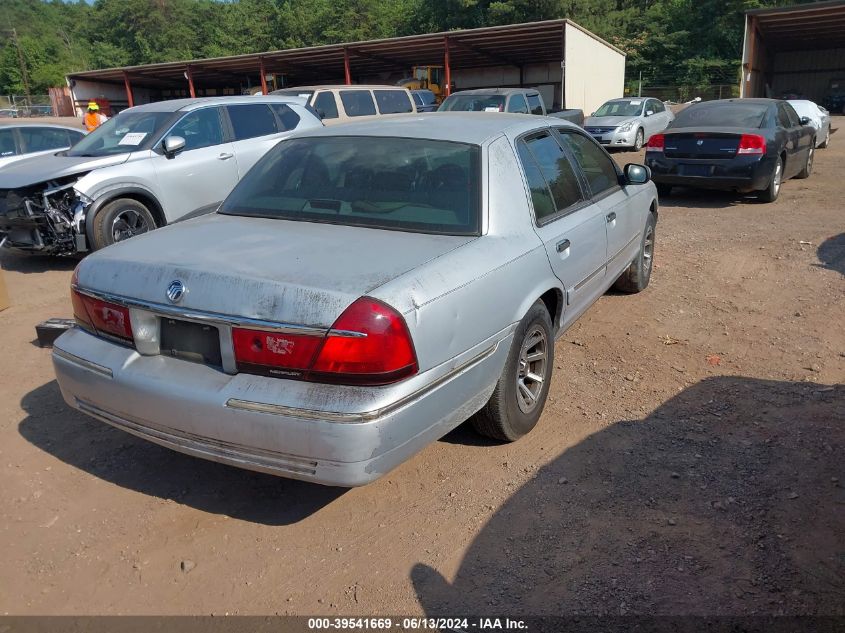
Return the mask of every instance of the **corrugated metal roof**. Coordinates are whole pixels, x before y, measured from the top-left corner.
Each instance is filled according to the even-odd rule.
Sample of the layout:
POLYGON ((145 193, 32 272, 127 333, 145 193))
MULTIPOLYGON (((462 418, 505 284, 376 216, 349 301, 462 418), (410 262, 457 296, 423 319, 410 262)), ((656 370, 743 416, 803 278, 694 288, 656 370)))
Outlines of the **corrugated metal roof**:
POLYGON ((747 11, 747 15, 752 18, 770 50, 780 51, 787 50, 806 50, 845 47, 845 0, 828 0, 826 1, 803 4, 786 7, 759 9, 747 11))
POLYGON ((296 84, 333 77, 342 77, 344 73, 344 50, 349 53, 352 76, 364 76, 393 71, 409 71, 413 65, 443 65, 445 38, 449 38, 450 64, 452 70, 505 65, 512 66, 559 61, 563 58, 563 33, 567 24, 579 29, 622 55, 622 51, 570 21, 563 19, 455 31, 273 51, 243 55, 95 70, 68 74, 68 78, 122 83, 126 72, 134 85, 154 87, 183 86, 188 65, 195 83, 205 86, 221 85, 249 74, 258 74, 259 62, 263 59, 266 73, 286 73, 296 84))

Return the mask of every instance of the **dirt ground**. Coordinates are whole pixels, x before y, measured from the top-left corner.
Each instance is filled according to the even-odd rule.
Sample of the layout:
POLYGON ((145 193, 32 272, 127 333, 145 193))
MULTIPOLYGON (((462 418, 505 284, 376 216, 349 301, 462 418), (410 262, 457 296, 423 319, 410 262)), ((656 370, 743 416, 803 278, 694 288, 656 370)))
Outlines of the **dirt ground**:
MULTIPOLYGON (((845 614, 845 207, 842 194, 845 132, 819 153, 811 179, 787 181, 776 204, 761 205, 732 194, 681 191, 661 204, 653 284, 640 296, 606 295, 556 345, 556 368, 549 400, 538 429, 516 444, 488 443, 462 426, 374 484, 347 491, 273 478, 187 457, 144 442, 68 409, 60 398, 47 350, 33 345, 35 323, 72 314, 67 288, 74 262, 1 255, 13 306, 0 314, 0 614, 498 614, 845 614)), ((621 163, 639 160, 636 154, 616 154, 621 163)))

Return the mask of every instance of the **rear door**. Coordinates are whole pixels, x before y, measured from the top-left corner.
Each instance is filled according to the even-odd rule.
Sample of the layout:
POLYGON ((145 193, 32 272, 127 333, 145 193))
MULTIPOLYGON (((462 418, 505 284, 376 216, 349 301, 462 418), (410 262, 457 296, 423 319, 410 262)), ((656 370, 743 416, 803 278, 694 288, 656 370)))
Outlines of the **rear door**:
POLYGON ((785 144, 786 162, 783 169, 784 175, 784 179, 792 177, 803 167, 806 157, 802 143, 803 130, 801 129, 800 122, 790 106, 787 110, 787 105, 783 102, 777 102, 777 125, 782 128, 785 134, 786 140, 785 144), (795 119, 790 118, 790 109, 795 117, 795 119))
POLYGON ((164 154, 160 143, 151 154, 151 160, 155 173, 158 186, 157 194, 168 221, 172 222, 191 214, 200 214, 214 209, 228 194, 237 182, 238 174, 232 144, 226 141, 220 107, 207 107, 188 112, 176 123, 166 136, 179 136, 185 139, 185 149, 175 156, 169 157, 164 154))
POLYGON ((520 138, 517 142, 517 151, 530 192, 536 231, 544 243, 552 269, 566 289, 566 307, 563 317, 564 325, 573 322, 604 290, 606 255, 605 211, 599 206, 588 202, 581 178, 567 153, 551 131, 547 129, 520 138))
POLYGON ((285 128, 279 124, 276 116, 270 106, 265 103, 255 103, 251 104, 235 104, 226 106, 226 112, 228 116, 239 178, 243 177, 256 162, 285 135, 285 128))
POLYGON ((616 278, 633 259, 639 249, 641 233, 645 221, 644 209, 639 209, 630 203, 631 195, 620 183, 620 174, 612 158, 593 139, 570 128, 560 127, 555 129, 566 148, 571 152, 586 181, 590 202, 604 211, 605 226, 607 237, 607 276, 616 278))

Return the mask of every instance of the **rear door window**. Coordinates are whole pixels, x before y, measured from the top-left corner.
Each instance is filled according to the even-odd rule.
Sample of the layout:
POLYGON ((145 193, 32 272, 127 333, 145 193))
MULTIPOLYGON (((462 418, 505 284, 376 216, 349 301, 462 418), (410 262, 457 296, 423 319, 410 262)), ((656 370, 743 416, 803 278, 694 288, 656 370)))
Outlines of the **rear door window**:
POLYGON ((601 196, 620 187, 618 174, 613 159, 593 140, 588 138, 581 134, 564 129, 558 128, 557 131, 564 145, 569 149, 585 176, 593 197, 601 196))
POLYGON ((342 103, 347 116, 351 117, 364 116, 371 116, 377 114, 374 102, 371 94, 369 90, 342 90, 340 93, 342 103))
POLYGON ((513 113, 528 113, 528 106, 525 99, 523 95, 519 94, 512 95, 508 104, 507 111, 513 113))
POLYGON ((319 92, 314 101, 314 107, 322 119, 334 119, 338 118, 338 110, 335 95, 329 91, 319 92))
POLYGON ((241 104, 227 106, 227 109, 236 141, 274 134, 278 131, 275 117, 269 107, 265 104, 241 104))
POLYGON ((403 90, 373 90, 378 105, 379 113, 385 114, 409 113, 413 111, 413 107, 409 97, 409 93, 403 90))
POLYGON ((787 129, 793 126, 786 109, 782 103, 777 103, 778 119, 778 124, 782 127, 787 129))
MULTIPOLYGON (((578 178, 566 154, 559 143, 553 138, 549 132, 544 132, 525 138, 524 143, 536 162, 538 168, 548 184, 554 202, 553 213, 562 213, 584 200, 578 178)), ((538 222, 542 219, 538 213, 537 218, 538 222)))
POLYGON ((169 135, 183 137, 186 142, 184 151, 188 151, 221 144, 224 138, 219 108, 210 107, 196 110, 187 114, 174 126, 169 135))
POLYGON ((789 120, 792 127, 797 127, 801 125, 800 118, 793 107, 787 103, 783 103, 782 105, 787 114, 789 120))
POLYGON ((13 156, 18 154, 14 131, 11 129, 4 129, 0 128, 0 158, 13 156))
POLYGON ((19 129, 23 144, 23 149, 24 153, 36 152, 69 147, 71 145, 67 131, 60 129, 44 127, 31 126, 26 126, 19 129))
POLYGON ((528 102, 531 114, 540 115, 544 114, 541 100, 539 94, 532 95, 528 95, 528 102))
POLYGON ((296 128, 300 121, 300 116, 287 105, 283 104, 274 103, 270 105, 271 110, 276 114, 277 120, 277 127, 279 131, 289 131, 296 128))

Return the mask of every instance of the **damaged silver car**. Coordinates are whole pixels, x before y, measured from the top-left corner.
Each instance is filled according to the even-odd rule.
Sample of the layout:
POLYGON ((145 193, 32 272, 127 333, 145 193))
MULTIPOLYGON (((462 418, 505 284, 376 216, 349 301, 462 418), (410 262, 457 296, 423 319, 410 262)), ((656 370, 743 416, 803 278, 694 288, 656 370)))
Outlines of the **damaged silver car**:
POLYGON ((319 118, 301 98, 268 96, 185 99, 147 104, 125 110, 65 151, 18 161, 0 171, 0 244, 21 251, 55 255, 66 255, 95 250, 170 223, 214 210, 249 169, 280 140, 296 130, 323 126, 319 118))

